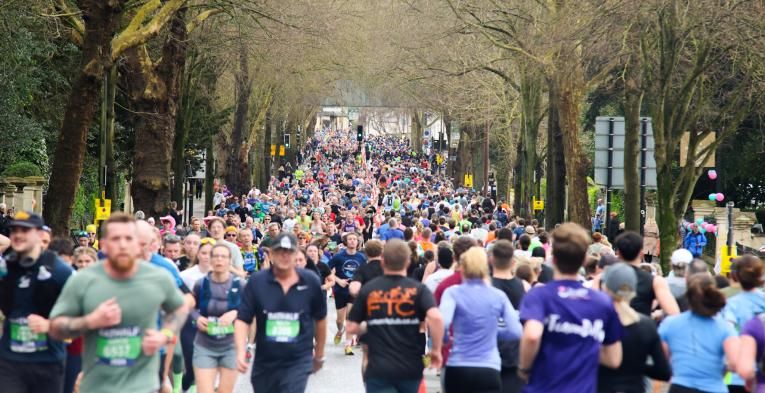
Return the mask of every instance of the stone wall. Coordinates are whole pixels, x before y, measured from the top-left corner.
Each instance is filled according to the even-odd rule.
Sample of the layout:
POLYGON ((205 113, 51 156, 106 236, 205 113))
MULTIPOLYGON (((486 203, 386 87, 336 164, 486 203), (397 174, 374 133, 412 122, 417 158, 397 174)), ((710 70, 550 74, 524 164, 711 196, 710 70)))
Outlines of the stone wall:
POLYGON ((42 207, 43 190, 45 183, 45 178, 34 176, 22 178, 14 177, 0 178, 0 203, 5 203, 8 208, 12 208, 16 211, 24 210, 27 211, 32 211, 39 214, 42 213, 42 207))

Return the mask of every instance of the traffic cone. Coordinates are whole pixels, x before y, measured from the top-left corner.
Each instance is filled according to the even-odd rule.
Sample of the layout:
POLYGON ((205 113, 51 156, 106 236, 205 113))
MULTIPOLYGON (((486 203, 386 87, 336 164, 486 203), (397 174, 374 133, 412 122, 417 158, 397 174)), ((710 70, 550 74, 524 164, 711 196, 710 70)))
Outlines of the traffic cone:
POLYGON ((424 377, 421 381, 420 387, 419 388, 418 393, 427 393, 426 383, 425 382, 424 377))

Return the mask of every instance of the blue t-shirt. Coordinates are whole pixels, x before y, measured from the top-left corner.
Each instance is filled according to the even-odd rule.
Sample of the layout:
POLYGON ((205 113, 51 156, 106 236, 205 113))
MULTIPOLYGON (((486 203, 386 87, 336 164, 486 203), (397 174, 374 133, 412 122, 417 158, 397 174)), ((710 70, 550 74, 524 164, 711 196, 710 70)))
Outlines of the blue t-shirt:
MULTIPOLYGON (((765 293, 758 289, 751 292, 742 292, 728 299, 725 307, 721 313, 722 317, 731 325, 732 325, 737 333, 741 332, 745 324, 758 314, 765 312, 765 293)), ((732 374, 732 377, 728 385, 734 385, 741 386, 745 385, 744 380, 737 374, 732 374)))
POLYGON ((710 318, 697 315, 689 311, 665 319, 659 327, 659 335, 669 348, 673 375, 670 383, 690 388, 716 393, 729 392, 723 380, 725 367, 723 343, 728 337, 737 336, 734 328, 720 317, 710 318))
POLYGON ((622 327, 611 300, 606 294, 583 287, 580 282, 572 280, 556 280, 530 290, 524 297, 521 305, 520 316, 521 321, 535 320, 544 324, 544 330, 539 351, 532 366, 529 383, 524 389, 524 393, 561 392, 596 392, 600 349, 602 345, 610 345, 620 340, 622 335, 622 327))
POLYGON ((393 239, 397 239, 404 240, 404 236, 403 231, 397 228, 388 228, 381 236, 381 240, 385 241, 393 239))
MULTIPOLYGON (((154 265, 166 270, 170 273, 179 289, 184 289, 185 285, 180 275, 178 270, 173 263, 169 261, 164 257, 156 253, 153 253, 149 262, 154 265)), ((191 292, 187 287, 186 293, 191 292)))
MULTIPOLYGON (((357 251, 354 255, 349 255, 345 249, 337 254, 330 260, 328 265, 330 269, 335 269, 335 274, 338 278, 350 280, 358 269, 366 264, 368 258, 362 253, 357 251)), ((348 287, 343 288, 336 284, 334 288, 337 291, 348 291, 348 287)))

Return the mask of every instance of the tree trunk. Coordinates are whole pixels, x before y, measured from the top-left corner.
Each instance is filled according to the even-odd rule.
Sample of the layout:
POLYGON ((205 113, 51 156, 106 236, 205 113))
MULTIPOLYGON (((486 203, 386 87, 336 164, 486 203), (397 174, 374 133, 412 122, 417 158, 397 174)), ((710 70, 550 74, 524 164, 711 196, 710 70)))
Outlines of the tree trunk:
POLYGON ((414 109, 411 114, 412 118, 411 143, 411 150, 417 153, 418 155, 422 153, 422 144, 424 124, 424 117, 422 113, 418 109, 414 109))
MULTIPOLYGON (((116 200, 118 198, 117 173, 114 154, 115 126, 115 104, 118 76, 117 71, 117 67, 112 67, 108 74, 107 83, 107 100, 108 104, 106 110, 106 121, 107 125, 105 141, 105 155, 106 177, 105 194, 108 199, 116 200)), ((118 203, 112 203, 112 210, 115 211, 118 207, 118 203)))
POLYGON ((43 214, 46 222, 52 229, 55 236, 68 236, 73 205, 83 167, 88 129, 91 125, 100 98, 104 72, 112 67, 110 43, 121 22, 121 11, 124 5, 125 0, 81 0, 80 6, 84 19, 87 21, 79 72, 74 80, 67 104, 54 155, 48 191, 44 199, 43 214))
MULTIPOLYGON (((134 178, 132 185, 132 193, 136 210, 143 210, 148 216, 157 216, 164 213, 170 200, 170 173, 172 148, 174 137, 180 86, 180 76, 185 64, 185 58, 187 34, 185 22, 185 9, 181 9, 173 17, 169 25, 170 33, 163 46, 161 62, 157 65, 147 65, 139 48, 130 49, 127 54, 128 62, 136 81, 141 81, 133 89, 141 89, 139 94, 131 95, 131 99, 141 115, 136 126, 136 141, 141 145, 136 148, 133 160, 134 178)), ((175 182, 184 182, 182 177, 175 182)))
POLYGON ((211 136, 207 142, 205 158, 205 182, 204 186, 205 200, 205 216, 208 210, 214 210, 213 201, 214 194, 215 168, 214 145, 214 140, 211 136))
POLYGON ((665 173, 657 168, 657 183, 659 192, 657 192, 658 206, 658 218, 657 223, 659 227, 660 243, 660 258, 663 271, 669 270, 669 263, 672 252, 676 249, 679 240, 678 225, 678 217, 675 213, 675 207, 674 194, 670 192, 662 192, 662 190, 672 190, 672 178, 669 173, 665 173))
POLYGON ((537 167, 537 143, 540 119, 542 110, 541 95, 541 81, 528 71, 524 71, 522 75, 520 88, 521 118, 521 125, 518 161, 520 161, 518 176, 518 189, 516 190, 518 205, 516 212, 521 216, 528 219, 533 215, 532 199, 535 195, 534 185, 535 179, 534 173, 537 167))
POLYGON ((269 109, 266 115, 264 134, 262 140, 262 157, 260 175, 259 187, 263 192, 267 192, 269 183, 271 178, 271 166, 272 158, 271 154, 272 134, 272 127, 274 126, 273 111, 269 109))
POLYGON ((639 164, 641 126, 640 116, 643 94, 639 86, 639 70, 636 64, 630 64, 624 85, 625 129, 624 164, 624 180, 625 184, 623 210, 624 208, 625 230, 640 232, 641 216, 641 203, 640 198, 641 192, 639 164))
POLYGON ((472 154, 471 147, 473 143, 472 138, 474 127, 472 124, 464 124, 460 129, 460 137, 457 149, 456 161, 454 163, 454 184, 457 188, 465 185, 464 181, 465 175, 471 173, 472 163, 472 154))
POLYGON ((564 217, 566 194, 566 162, 563 150, 562 133, 559 121, 559 114, 558 109, 560 102, 557 89, 552 81, 548 81, 548 140, 546 174, 547 176, 546 191, 545 222, 545 228, 549 231, 553 229, 555 225, 564 221, 564 217))
POLYGON ((242 42, 239 53, 239 70, 236 76, 236 107, 234 117, 234 123, 231 136, 231 144, 227 161, 225 182, 230 191, 236 195, 247 193, 251 187, 249 181, 249 147, 245 140, 245 131, 249 131, 248 122, 249 102, 252 90, 252 84, 250 78, 248 59, 249 54, 242 42))
POLYGON ((584 86, 582 70, 577 66, 569 73, 556 75, 556 82, 559 88, 558 92, 560 101, 559 112, 559 120, 563 136, 563 146, 566 159, 567 198, 567 211, 568 221, 577 223, 588 229, 591 228, 590 212, 587 189, 588 184, 586 175, 588 166, 587 158, 583 154, 580 143, 580 132, 579 121, 581 113, 581 107, 584 97, 584 86))

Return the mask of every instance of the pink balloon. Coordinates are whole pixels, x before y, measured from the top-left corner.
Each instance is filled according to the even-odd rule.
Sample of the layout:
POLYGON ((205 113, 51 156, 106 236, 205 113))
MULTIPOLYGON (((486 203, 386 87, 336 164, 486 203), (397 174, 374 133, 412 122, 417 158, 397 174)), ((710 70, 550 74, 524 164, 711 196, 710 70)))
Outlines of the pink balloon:
POLYGON ((710 170, 709 169, 708 174, 709 179, 714 180, 717 178, 717 174, 715 170, 710 170))
POLYGON ((719 202, 723 201, 725 197, 724 197, 723 193, 717 193, 716 196, 716 200, 719 202))

